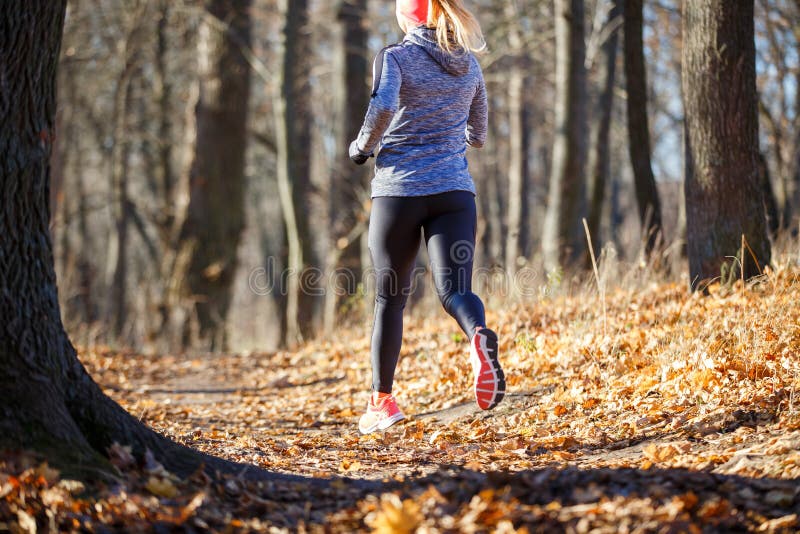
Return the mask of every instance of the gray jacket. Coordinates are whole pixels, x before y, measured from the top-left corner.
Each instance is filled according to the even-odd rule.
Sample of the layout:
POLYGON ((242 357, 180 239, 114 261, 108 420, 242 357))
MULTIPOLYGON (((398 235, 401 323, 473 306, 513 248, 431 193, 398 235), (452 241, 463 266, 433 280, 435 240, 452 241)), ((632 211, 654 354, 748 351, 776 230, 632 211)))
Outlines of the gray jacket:
POLYGON ((467 165, 466 146, 483 147, 487 129, 487 101, 482 71, 474 55, 466 52, 449 55, 436 44, 435 30, 419 27, 409 32, 402 43, 384 49, 376 60, 376 71, 372 98, 356 145, 363 154, 371 154, 380 144, 372 186, 372 196, 422 196, 457 190, 476 191, 467 165))

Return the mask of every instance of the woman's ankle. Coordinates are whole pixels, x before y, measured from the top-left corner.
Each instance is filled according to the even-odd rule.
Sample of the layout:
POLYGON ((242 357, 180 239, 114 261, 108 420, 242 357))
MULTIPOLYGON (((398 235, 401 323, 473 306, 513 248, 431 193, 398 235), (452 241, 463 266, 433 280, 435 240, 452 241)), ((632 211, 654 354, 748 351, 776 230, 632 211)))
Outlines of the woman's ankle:
POLYGON ((376 404, 384 399, 385 398, 393 396, 390 392, 388 393, 375 390, 372 393, 372 398, 373 404, 376 404))

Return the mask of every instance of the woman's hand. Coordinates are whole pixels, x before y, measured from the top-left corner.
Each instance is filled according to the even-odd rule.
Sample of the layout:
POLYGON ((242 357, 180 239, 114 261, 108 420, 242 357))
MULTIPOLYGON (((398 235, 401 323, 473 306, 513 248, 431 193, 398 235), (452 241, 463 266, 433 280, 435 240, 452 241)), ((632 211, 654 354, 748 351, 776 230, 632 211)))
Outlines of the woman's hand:
POLYGON ((373 154, 364 154, 358 147, 357 141, 355 140, 350 144, 349 151, 349 156, 351 160, 355 163, 359 165, 363 165, 370 158, 368 157, 373 157, 373 154))

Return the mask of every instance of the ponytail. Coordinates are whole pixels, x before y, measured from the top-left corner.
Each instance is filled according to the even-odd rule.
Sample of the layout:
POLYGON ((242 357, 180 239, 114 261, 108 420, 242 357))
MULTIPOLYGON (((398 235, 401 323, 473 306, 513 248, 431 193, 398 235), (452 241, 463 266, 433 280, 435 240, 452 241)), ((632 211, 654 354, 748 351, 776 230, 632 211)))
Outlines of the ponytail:
POLYGON ((430 0, 430 11, 428 17, 428 26, 435 27, 437 40, 440 47, 449 53, 454 53, 460 48, 466 51, 477 53, 486 50, 486 44, 478 20, 463 4, 463 0, 430 0))

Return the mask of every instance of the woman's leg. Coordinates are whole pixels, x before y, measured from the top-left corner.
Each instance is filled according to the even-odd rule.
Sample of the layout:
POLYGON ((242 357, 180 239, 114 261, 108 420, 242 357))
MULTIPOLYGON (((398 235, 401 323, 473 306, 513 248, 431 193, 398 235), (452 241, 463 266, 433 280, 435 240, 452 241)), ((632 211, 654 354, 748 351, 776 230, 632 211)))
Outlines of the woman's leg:
POLYGON ((419 247, 421 220, 424 215, 423 202, 417 197, 375 197, 372 202, 369 229, 368 242, 376 277, 376 293, 371 346, 371 359, 373 374, 373 391, 391 394, 394 374, 401 346, 403 329, 403 312, 411 285, 411 275, 419 247))
POLYGON ((476 213, 474 197, 471 193, 458 191, 444 194, 430 208, 431 215, 423 224, 437 292, 446 311, 456 319, 470 341, 470 361, 473 371, 473 390, 477 405, 484 410, 494 408, 505 396, 505 377, 498 358, 498 338, 495 332, 486 328, 484 307, 481 301, 471 290, 471 281, 475 241, 476 213))
POLYGON ((466 191, 454 191, 431 197, 429 215, 423 224, 428 252, 430 258, 434 283, 441 302, 446 311, 455 318, 470 340, 478 327, 485 327, 485 313, 483 304, 478 296, 472 292, 471 287, 476 229, 476 211, 474 195, 466 191))

